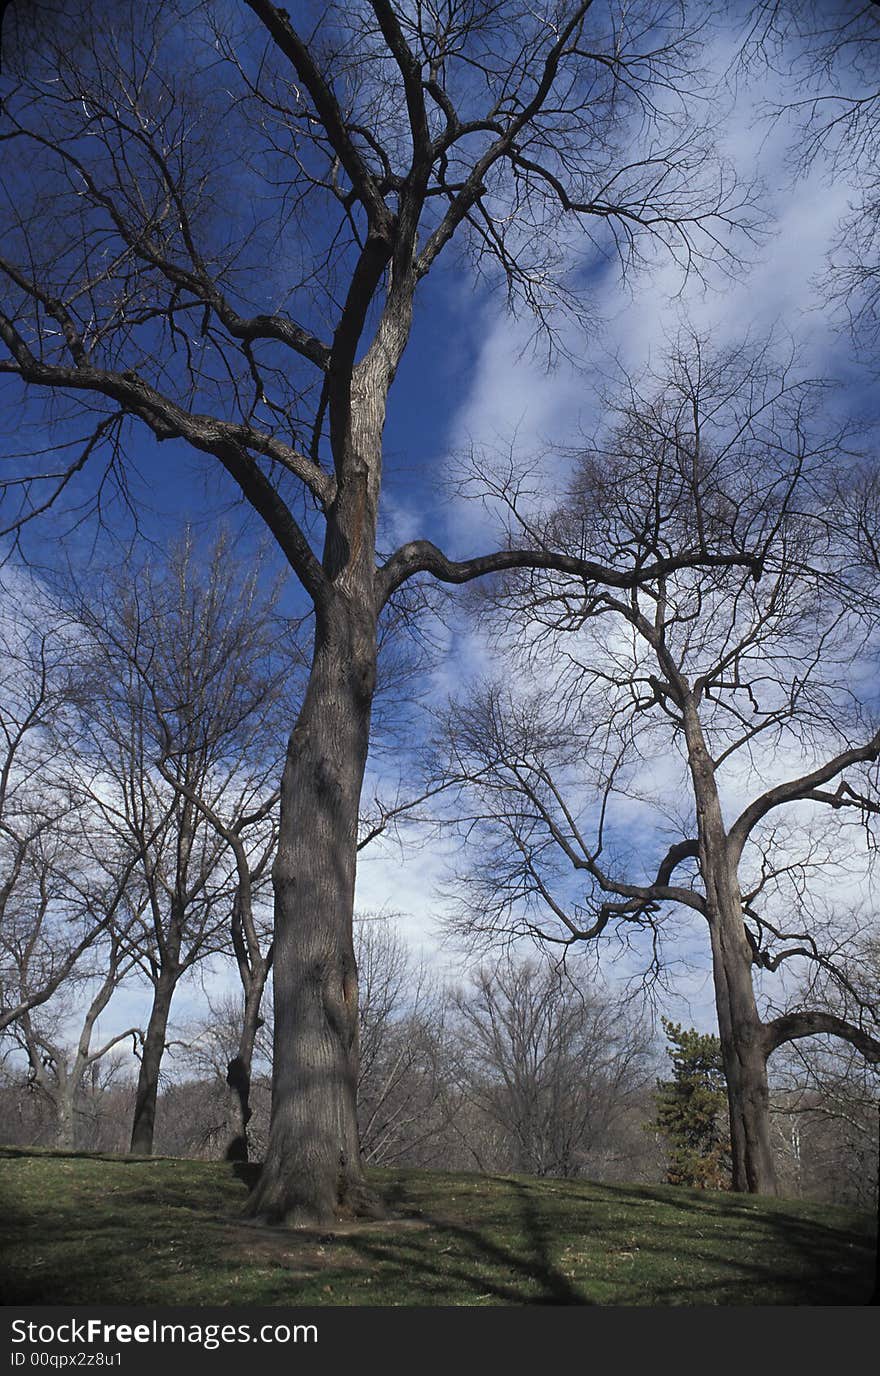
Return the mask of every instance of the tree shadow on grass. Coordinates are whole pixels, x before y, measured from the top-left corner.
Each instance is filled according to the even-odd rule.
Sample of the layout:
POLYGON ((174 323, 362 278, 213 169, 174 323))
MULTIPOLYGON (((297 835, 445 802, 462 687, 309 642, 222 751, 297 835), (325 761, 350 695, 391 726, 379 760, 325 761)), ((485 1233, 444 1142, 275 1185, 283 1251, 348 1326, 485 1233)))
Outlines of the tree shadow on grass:
MULTIPOLYGON (((846 1225, 791 1212, 783 1200, 766 1200, 747 1195, 694 1192, 682 1189, 673 1196, 664 1189, 604 1185, 602 1191, 615 1197, 622 1207, 643 1210, 646 1204, 664 1206, 690 1218, 693 1225, 686 1234, 679 1225, 668 1224, 669 1247, 652 1249, 657 1257, 685 1250, 689 1262, 717 1268, 722 1257, 732 1273, 730 1279, 701 1285, 690 1278, 683 1286, 661 1285, 654 1292, 655 1304, 681 1303, 681 1293, 697 1294, 702 1291, 757 1292, 765 1285, 776 1293, 787 1288, 789 1296, 771 1303, 838 1305, 866 1305, 872 1303, 876 1242, 870 1234, 846 1225), (749 1239, 749 1255, 736 1255, 743 1248, 742 1225, 761 1230, 749 1239), (784 1275, 779 1272, 774 1244, 778 1244, 786 1258, 784 1275), (712 1248, 699 1245, 707 1234, 713 1242, 712 1248)), ((655 1229, 663 1235, 665 1227, 661 1221, 655 1229)), ((732 1296, 728 1303, 744 1302, 732 1296)))
MULTIPOLYGON (((870 1305, 874 1262, 870 1237, 856 1225, 800 1216, 780 1201, 753 1201, 750 1197, 612 1185, 578 1187, 574 1181, 531 1184, 509 1177, 484 1177, 486 1183, 501 1187, 492 1218, 470 1227, 427 1210, 419 1215, 455 1249, 452 1264, 433 1263, 426 1249, 409 1248, 401 1262, 401 1274, 421 1276, 435 1290, 439 1281, 481 1287, 485 1294, 509 1303, 570 1304, 612 1303, 637 1306, 768 1305, 870 1305), (589 1271, 577 1279, 552 1258, 560 1252, 563 1234, 569 1244, 594 1250, 596 1261, 611 1259, 610 1271, 603 1266, 601 1280, 604 1300, 592 1298, 589 1271), (498 1243, 499 1224, 510 1231, 506 1216, 511 1191, 517 1200, 518 1240, 498 1243), (645 1211, 657 1209, 649 1229, 643 1228, 645 1211), (623 1269, 614 1265, 614 1256, 628 1259, 623 1269), (550 1201, 558 1195, 559 1211, 550 1201)), ((388 1247, 371 1239, 355 1243, 376 1262, 388 1265, 393 1259, 388 1247)), ((404 1181, 396 1181, 385 1192, 388 1202, 405 1209, 409 1203, 404 1181)))
MULTIPOLYGON (((341 1303, 684 1306, 748 1304, 869 1305, 874 1265, 871 1236, 855 1212, 835 1218, 804 1217, 802 1205, 664 1187, 609 1185, 500 1177, 388 1172, 378 1181, 383 1200, 396 1218, 309 1236, 304 1230, 262 1229, 260 1303, 288 1303, 313 1290, 315 1303, 328 1303, 321 1292, 347 1293, 341 1303), (300 1247, 316 1254, 301 1266, 300 1247)), ((45 1231, 41 1236, 39 1214, 12 1196, 1 1204, 4 1235, 21 1257, 16 1278, 5 1264, 0 1280, 6 1303, 80 1303, 84 1280, 115 1303, 157 1302, 170 1266, 183 1267, 196 1294, 203 1274, 217 1302, 229 1302, 225 1278, 252 1264, 227 1226, 236 1218, 238 1193, 251 1188, 261 1167, 252 1163, 229 1163, 223 1176, 240 1183, 211 1202, 216 1185, 173 1171, 164 1179, 134 1181, 126 1171, 117 1209, 115 1194, 83 1194, 87 1209, 66 1183, 55 1199, 43 1199, 45 1231), (157 1222, 156 1207, 166 1210, 165 1223, 157 1222), (121 1293, 126 1275, 131 1293, 121 1293)), ((4 1147, 7 1157, 35 1154, 4 1147)), ((104 1158, 120 1165, 133 1164, 126 1158, 104 1158)))
MULTIPOLYGON (((485 1228, 471 1226, 428 1212, 418 1211, 417 1217, 431 1228, 429 1232, 409 1237, 394 1236, 393 1240, 366 1233, 346 1237, 346 1244, 369 1262, 395 1272, 410 1288, 417 1277, 420 1285, 414 1302, 430 1302, 430 1294, 441 1296, 437 1302, 450 1302, 450 1290, 460 1289, 467 1302, 491 1297, 507 1303, 549 1305, 589 1305, 593 1303, 581 1288, 577 1287, 553 1259, 554 1243, 552 1221, 545 1217, 529 1186, 516 1179, 485 1177, 512 1192, 516 1205, 510 1220, 518 1240, 507 1243, 489 1237, 485 1228)), ((393 1181, 381 1192, 388 1206, 414 1215, 403 1181, 393 1181)))

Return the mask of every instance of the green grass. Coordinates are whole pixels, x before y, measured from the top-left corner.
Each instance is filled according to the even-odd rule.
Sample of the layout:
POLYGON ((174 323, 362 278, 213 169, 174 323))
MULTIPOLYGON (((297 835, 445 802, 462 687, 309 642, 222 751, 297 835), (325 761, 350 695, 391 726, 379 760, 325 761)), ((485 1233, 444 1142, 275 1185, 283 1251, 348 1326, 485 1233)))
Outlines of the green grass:
POLYGON ((798 1201, 768 1200, 668 1187, 611 1185, 413 1171, 378 1171, 372 1177, 393 1212, 394 1220, 321 1235, 257 1227, 240 1219, 248 1186, 229 1164, 99 1157, 0 1148, 0 1289, 5 1304, 402 1305, 861 1305, 870 1302, 875 1251, 871 1220, 853 1211, 798 1201))

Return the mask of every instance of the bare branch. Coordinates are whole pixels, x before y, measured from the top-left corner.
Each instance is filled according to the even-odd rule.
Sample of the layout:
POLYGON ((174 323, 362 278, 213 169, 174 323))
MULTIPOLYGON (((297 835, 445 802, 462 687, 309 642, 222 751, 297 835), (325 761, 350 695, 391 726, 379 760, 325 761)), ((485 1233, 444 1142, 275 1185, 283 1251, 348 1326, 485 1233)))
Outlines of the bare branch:
POLYGON ((876 761, 880 756, 880 730, 864 745, 845 750, 812 771, 769 789, 745 808, 731 828, 729 834, 733 853, 738 857, 756 824, 775 808, 800 800, 810 799, 829 803, 833 807, 839 807, 842 801, 840 794, 830 795, 820 792, 821 785, 832 780, 853 764, 876 761))

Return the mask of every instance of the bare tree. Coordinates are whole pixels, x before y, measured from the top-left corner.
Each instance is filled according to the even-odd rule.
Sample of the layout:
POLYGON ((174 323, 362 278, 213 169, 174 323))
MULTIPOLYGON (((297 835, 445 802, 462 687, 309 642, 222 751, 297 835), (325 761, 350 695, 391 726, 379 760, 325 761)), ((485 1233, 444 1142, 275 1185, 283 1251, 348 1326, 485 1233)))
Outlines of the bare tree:
POLYGON ((508 1169, 539 1176, 569 1177, 584 1173, 602 1152, 632 1101, 652 1078, 651 1038, 629 1009, 605 997, 586 976, 585 967, 575 960, 567 967, 509 956, 478 971, 469 988, 459 992, 455 1002, 458 1019, 458 1069, 465 1095, 501 1132, 508 1169))
POLYGON ((70 976, 79 971, 93 944, 108 930, 121 899, 124 880, 107 888, 96 866, 88 864, 90 817, 75 786, 82 749, 76 714, 89 685, 81 660, 76 622, 44 585, 6 566, 0 584, 0 922, 0 1032, 49 1001, 70 976))
MULTIPOLYGON (((248 1125, 251 1117, 250 1094, 254 1049, 263 1020, 261 1009, 273 959, 271 913, 266 911, 264 893, 278 842, 277 805, 280 797, 276 788, 245 812, 233 798, 231 818, 224 816, 230 799, 209 800, 171 769, 164 755, 157 764, 163 779, 204 816, 231 852, 235 866, 230 929, 231 945, 242 989, 242 1001, 236 1045, 225 1066, 226 1105, 225 1158, 231 1160, 249 1160, 248 1125)), ((276 683, 270 702, 273 712, 283 699, 282 686, 286 673, 276 683)))
POLYGON ((111 929, 104 940, 92 950, 94 961, 92 972, 78 971, 75 979, 68 979, 54 1000, 38 1010, 25 1011, 13 1026, 13 1036, 27 1055, 31 1082, 51 1106, 54 1119, 54 1146, 71 1151, 77 1146, 77 1121, 86 1081, 103 1058, 131 1037, 134 1049, 143 1038, 141 1029, 133 1026, 117 1032, 97 1047, 92 1045, 96 1024, 136 961, 125 953, 125 933, 111 929), (76 1017, 73 1006, 75 999, 85 999, 85 1010, 74 1047, 69 1046, 70 1028, 76 1017))
POLYGON ((851 189, 848 208, 837 228, 822 285, 829 301, 843 307, 855 338, 874 350, 880 340, 880 241, 877 228, 880 209, 880 81, 877 74, 880 49, 880 9, 874 0, 846 0, 830 5, 817 0, 759 0, 746 8, 740 63, 748 74, 768 66, 784 74, 794 91, 765 113, 772 119, 793 119, 799 127, 793 158, 796 173, 802 175, 824 159, 829 182, 845 182, 851 189))
MULTIPOLYGON (((17 399, 54 401, 61 452, 15 469, 10 526, 19 532, 77 482, 99 515, 107 481, 125 475, 125 438, 135 425, 205 456, 265 521, 315 611, 311 676, 290 740, 281 789, 281 838, 274 867, 276 1035, 273 1124, 267 1159, 249 1209, 263 1218, 305 1223, 375 1206, 364 1183, 357 1133, 357 982, 352 933, 358 803, 368 749, 379 614, 407 581, 424 574, 453 584, 524 563, 564 567, 595 584, 624 587, 651 572, 526 546, 454 562, 427 539, 408 542, 384 559, 377 546, 384 422, 391 387, 411 332, 418 287, 453 240, 469 252, 474 271, 505 287, 512 305, 531 311, 553 347, 560 343, 554 309, 577 309, 577 293, 565 289, 565 248, 570 228, 629 263, 658 252, 674 255, 686 270, 720 248, 748 199, 719 165, 700 101, 700 16, 661 1, 573 0, 478 7, 379 0, 300 6, 297 19, 265 0, 226 10, 207 4, 95 4, 45 27, 35 42, 7 42, 2 136, 6 152, 2 270, 9 293, 0 321, 1 371, 17 399)), ((732 557, 701 548, 697 537, 686 558, 732 557)))
POLYGON ((264 1020, 261 1009, 273 959, 271 920, 260 920, 253 896, 269 874, 277 843, 277 793, 254 813, 238 816, 230 826, 223 822, 212 809, 208 818, 228 844, 235 858, 236 882, 232 906, 231 939, 243 995, 238 1043, 226 1066, 226 1082, 229 1091, 225 1158, 231 1160, 249 1160, 248 1126, 252 1115, 250 1100, 253 1058, 258 1035, 264 1020), (270 817, 272 823, 262 838, 259 849, 254 848, 252 831, 254 824, 270 817))
POLYGON ((231 935, 245 994, 245 1011, 234 1081, 242 1138, 245 1134, 250 1061, 270 955, 261 946, 254 906, 259 883, 266 881, 277 835, 271 818, 278 799, 274 785, 283 744, 284 688, 292 678, 282 630, 274 614, 276 594, 262 590, 259 560, 245 574, 221 536, 206 568, 200 567, 193 541, 189 536, 174 549, 167 568, 142 567, 136 580, 104 580, 101 610, 83 606, 98 689, 87 707, 92 763, 90 796, 131 870, 127 899, 138 907, 138 920, 128 939, 153 990, 151 1012, 144 1039, 131 1148, 138 1153, 151 1151, 160 1067, 173 995, 181 979, 199 963, 228 948, 231 935))
MULTIPOLYGON (((783 1165, 799 1191, 857 1203, 860 1207, 880 1207, 878 1181, 880 1110, 880 1060, 865 1057, 859 1046, 827 1035, 783 1045, 771 1068, 771 1097, 774 1127, 781 1146, 783 1165)), ((876 1004, 880 978, 880 944, 876 921, 858 913, 851 925, 864 934, 838 951, 837 963, 846 978, 839 981, 820 965, 811 965, 802 987, 791 992, 799 1007, 821 1009, 841 1019, 857 1020, 861 1006, 876 1004)))
POLYGON ((355 921, 355 947, 359 972, 359 1059, 358 1104, 361 1148, 365 1162, 374 1165, 423 1162, 435 1151, 440 1152, 455 1103, 443 1002, 423 966, 415 962, 388 914, 362 915, 355 921))
POLYGON ((843 957, 860 940, 860 927, 834 890, 866 876, 880 804, 875 783, 880 744, 871 666, 878 607, 856 528, 842 533, 832 495, 846 436, 818 432, 817 393, 764 351, 747 348, 716 356, 694 338, 672 348, 668 372, 641 391, 633 382, 619 404, 617 425, 581 456, 568 510, 550 518, 556 541, 590 545, 599 540, 639 567, 676 548, 695 529, 722 526, 758 559, 763 572, 692 570, 656 578, 623 595, 552 577, 522 575, 497 593, 518 648, 523 691, 499 684, 455 709, 450 724, 451 775, 469 780, 475 802, 464 814, 479 859, 465 898, 462 921, 469 931, 524 931, 554 942, 633 945, 656 978, 696 921, 707 932, 730 1107, 734 1189, 773 1193, 776 1187, 770 1136, 767 1059, 779 1046, 819 1033, 842 1038, 872 1062, 880 1055, 877 991, 856 985, 843 957), (817 970, 846 1000, 836 1011, 824 995, 786 1002, 786 984, 776 981, 782 1003, 760 1016, 755 986, 792 967, 817 970))
MULTIPOLYGON (((77 1149, 118 1154, 126 1150, 134 1087, 129 1073, 130 1063, 122 1048, 118 1047, 90 1065, 84 1074, 76 1104, 75 1116, 77 1149)), ((9 1054, 0 1072, 0 1134, 4 1143, 12 1145, 40 1146, 51 1145, 55 1139, 57 1120, 51 1100, 47 1099, 35 1084, 27 1060, 21 1057, 20 1051, 11 1034, 5 1040, 9 1054)), ((71 1048, 65 1043, 64 1054, 71 1055, 71 1048)))
POLYGON ((784 1048, 779 1061, 772 1064, 771 1089, 772 1121, 787 1194, 824 1198, 866 1209, 877 1209, 878 1173, 878 1095, 877 1072, 853 1047, 824 1038, 784 1048))

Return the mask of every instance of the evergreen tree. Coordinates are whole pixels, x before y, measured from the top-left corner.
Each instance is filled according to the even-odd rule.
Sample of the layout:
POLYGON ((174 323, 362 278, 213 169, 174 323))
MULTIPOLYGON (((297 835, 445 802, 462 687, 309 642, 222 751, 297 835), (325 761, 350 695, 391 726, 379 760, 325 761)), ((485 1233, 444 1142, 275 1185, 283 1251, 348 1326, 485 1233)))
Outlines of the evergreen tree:
POLYGON ((731 1166, 726 1087, 719 1037, 689 1029, 663 1018, 664 1031, 671 1045, 666 1051, 673 1064, 673 1079, 657 1081, 657 1116, 649 1126, 663 1135, 668 1145, 668 1183, 703 1188, 725 1189, 730 1187, 731 1166))

